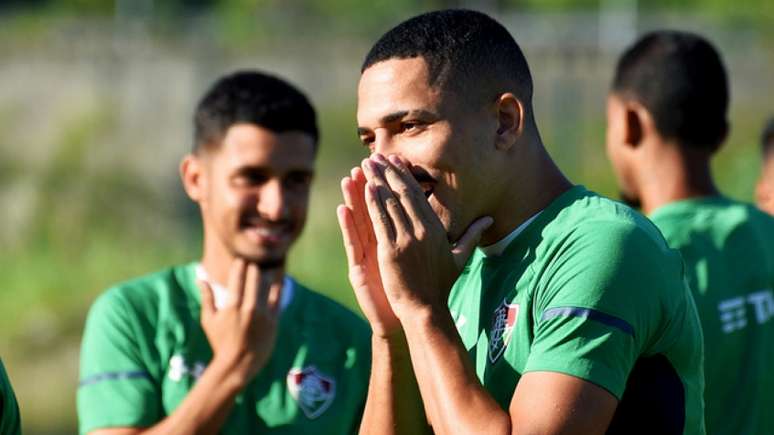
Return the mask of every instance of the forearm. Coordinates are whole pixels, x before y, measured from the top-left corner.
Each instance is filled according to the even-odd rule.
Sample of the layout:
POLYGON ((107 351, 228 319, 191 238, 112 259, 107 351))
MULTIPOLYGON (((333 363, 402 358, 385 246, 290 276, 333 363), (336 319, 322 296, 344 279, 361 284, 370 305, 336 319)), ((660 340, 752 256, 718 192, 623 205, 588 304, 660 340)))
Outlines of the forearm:
POLYGON ((449 312, 444 310, 433 312, 426 310, 416 312, 406 318, 402 323, 405 331, 415 373, 422 393, 422 397, 431 416, 430 420, 436 434, 466 434, 473 433, 510 434, 510 417, 485 390, 478 379, 468 354, 458 334, 449 312))
POLYGON ((367 400, 360 428, 360 435, 405 434, 417 434, 430 433, 412 366, 407 343, 401 332, 400 336, 390 340, 375 336, 372 340, 372 367, 367 400))
POLYGON ((221 429, 233 407, 235 397, 243 387, 245 380, 234 374, 228 366, 213 362, 204 372, 181 404, 171 415, 152 427, 140 432, 143 435, 152 435, 171 434, 180 435, 211 434, 218 433, 221 429))

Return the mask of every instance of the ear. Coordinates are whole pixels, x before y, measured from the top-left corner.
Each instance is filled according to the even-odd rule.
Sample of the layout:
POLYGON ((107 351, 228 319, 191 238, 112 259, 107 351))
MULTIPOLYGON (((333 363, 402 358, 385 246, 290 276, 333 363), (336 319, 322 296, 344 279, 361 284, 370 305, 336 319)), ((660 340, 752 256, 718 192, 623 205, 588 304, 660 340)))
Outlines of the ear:
POLYGON ((204 173, 204 163, 199 156, 192 154, 187 154, 180 163, 180 173, 181 179, 184 189, 191 200, 198 203, 204 198, 204 193, 206 186, 206 177, 204 173))
POLYGON ((624 104, 623 117, 624 115, 623 123, 624 133, 623 137, 625 145, 635 148, 639 147, 643 141, 645 134, 647 112, 643 106, 636 102, 626 102, 624 104))
POLYGON ((522 134, 524 130, 525 118, 525 111, 524 106, 520 100, 512 93, 504 93, 497 100, 495 107, 497 118, 497 127, 495 144, 498 149, 507 150, 511 148, 522 134))

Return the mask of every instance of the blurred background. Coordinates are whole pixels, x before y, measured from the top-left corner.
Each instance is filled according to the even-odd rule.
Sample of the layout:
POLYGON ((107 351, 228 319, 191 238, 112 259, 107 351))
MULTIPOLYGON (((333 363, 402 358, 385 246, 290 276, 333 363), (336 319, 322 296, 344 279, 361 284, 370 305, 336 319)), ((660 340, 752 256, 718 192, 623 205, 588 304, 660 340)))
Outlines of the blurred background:
POLYGON ((75 396, 80 337, 86 313, 95 296, 112 283, 200 256, 200 230, 197 212, 184 195, 178 179, 177 164, 190 147, 192 107, 208 85, 220 75, 238 68, 258 68, 280 74, 304 89, 317 106, 322 130, 322 144, 308 227, 291 254, 290 271, 307 284, 356 309, 346 278, 346 266, 334 214, 340 178, 366 154, 355 134, 355 93, 360 64, 369 47, 386 29, 419 12, 443 7, 466 6, 489 12, 506 25, 525 50, 536 84, 534 104, 544 139, 558 163, 573 180, 606 195, 616 196, 615 182, 604 151, 605 99, 615 61, 622 50, 644 31, 665 27, 698 31, 714 42, 723 54, 732 81, 731 134, 714 165, 721 189, 728 195, 750 201, 759 168, 759 135, 765 119, 774 114, 774 2, 767 0, 652 0, 492 0, 477 2, 430 0, 306 0, 0 0, 0 353, 17 392, 26 434, 76 434, 75 396))

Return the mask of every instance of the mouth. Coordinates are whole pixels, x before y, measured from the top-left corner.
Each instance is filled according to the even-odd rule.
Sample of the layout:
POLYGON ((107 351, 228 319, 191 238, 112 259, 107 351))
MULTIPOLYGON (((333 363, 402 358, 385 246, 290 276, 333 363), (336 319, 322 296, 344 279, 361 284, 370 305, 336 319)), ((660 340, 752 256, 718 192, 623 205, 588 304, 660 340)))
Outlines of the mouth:
POLYGON ((260 245, 269 245, 280 244, 290 237, 291 231, 290 225, 286 223, 268 223, 263 220, 256 220, 244 219, 240 224, 240 230, 244 233, 254 242, 260 245))
POLYGON ((437 181, 425 170, 421 168, 417 167, 412 167, 411 172, 414 177, 419 184, 422 189, 425 196, 428 200, 433 194, 437 181))

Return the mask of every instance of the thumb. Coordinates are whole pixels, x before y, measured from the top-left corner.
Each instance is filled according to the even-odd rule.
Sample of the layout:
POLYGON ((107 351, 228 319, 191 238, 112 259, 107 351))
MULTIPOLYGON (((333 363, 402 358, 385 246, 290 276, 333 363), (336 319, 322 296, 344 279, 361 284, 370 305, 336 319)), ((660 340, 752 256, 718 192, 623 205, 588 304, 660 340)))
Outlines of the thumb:
POLYGON ((476 220, 469 226, 465 232, 453 245, 452 251, 451 251, 458 269, 462 270, 472 252, 479 242, 482 236, 482 233, 492 225, 495 220, 489 216, 485 216, 476 220))
POLYGON ((200 279, 197 283, 200 289, 201 295, 201 320, 205 320, 215 313, 216 309, 214 298, 213 291, 208 283, 200 279))

